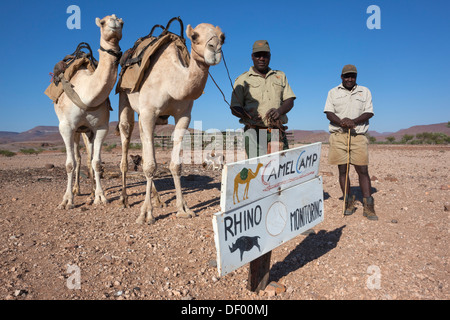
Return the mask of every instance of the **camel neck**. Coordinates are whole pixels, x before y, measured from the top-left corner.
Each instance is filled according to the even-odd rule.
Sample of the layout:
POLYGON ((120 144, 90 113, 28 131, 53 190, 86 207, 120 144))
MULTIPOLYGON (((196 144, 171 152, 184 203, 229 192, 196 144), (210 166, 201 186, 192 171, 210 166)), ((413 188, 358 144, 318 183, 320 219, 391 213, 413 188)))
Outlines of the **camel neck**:
POLYGON ((113 88, 117 78, 117 68, 116 57, 99 49, 99 63, 94 73, 87 77, 83 82, 86 90, 82 96, 82 99, 86 105, 93 107, 97 106, 104 102, 108 98, 110 93, 113 88))
POLYGON ((208 75, 209 67, 206 63, 191 58, 190 64, 188 70, 187 81, 185 81, 183 85, 182 96, 183 96, 182 100, 195 100, 199 98, 203 92, 207 81, 208 75))

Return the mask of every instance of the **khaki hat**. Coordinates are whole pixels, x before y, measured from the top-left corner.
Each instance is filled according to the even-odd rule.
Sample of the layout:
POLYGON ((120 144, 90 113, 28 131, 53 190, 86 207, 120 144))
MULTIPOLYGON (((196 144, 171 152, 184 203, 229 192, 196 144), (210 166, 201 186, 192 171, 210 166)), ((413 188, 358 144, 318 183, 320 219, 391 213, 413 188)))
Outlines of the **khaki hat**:
POLYGON ((261 52, 270 52, 270 48, 267 40, 257 40, 253 45, 253 49, 252 53, 261 52))
POLYGON ((342 70, 342 75, 350 73, 353 73, 357 74, 357 70, 355 66, 348 64, 350 65, 345 65, 342 70))

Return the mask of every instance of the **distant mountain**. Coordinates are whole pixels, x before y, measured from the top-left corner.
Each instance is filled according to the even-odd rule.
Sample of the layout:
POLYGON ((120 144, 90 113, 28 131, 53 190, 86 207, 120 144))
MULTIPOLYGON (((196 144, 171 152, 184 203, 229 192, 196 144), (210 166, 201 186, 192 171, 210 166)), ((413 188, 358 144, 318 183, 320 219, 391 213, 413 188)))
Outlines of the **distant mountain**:
POLYGON ((387 137, 391 137, 389 136, 395 137, 396 141, 400 141, 402 137, 406 134, 415 136, 416 134, 421 133, 427 132, 432 133, 443 133, 450 136, 450 127, 448 127, 448 121, 443 123, 434 124, 428 125, 421 125, 413 126, 409 128, 400 130, 396 132, 379 133, 375 131, 369 131, 369 134, 377 139, 377 141, 384 141, 387 137))
POLYGON ((329 134, 329 133, 323 130, 289 130, 287 131, 288 137, 288 139, 297 143, 305 143, 324 142, 328 142, 329 134))
POLYGON ((12 132, 8 132, 0 131, 0 143, 24 142, 27 141, 40 141, 40 140, 52 142, 55 141, 62 140, 61 136, 60 136, 58 127, 54 126, 38 126, 32 129, 21 133, 12 132))
MULTIPOLYGON (((62 144, 63 141, 57 126, 38 126, 22 133, 12 132, 0 131, 0 144, 21 143, 29 142, 38 143, 62 144)), ((412 135, 425 132, 435 133, 440 132, 450 136, 450 129, 447 122, 428 125, 418 125, 406 129, 402 129, 396 132, 385 132, 381 133, 374 131, 369 131, 370 135, 380 141, 384 141, 387 137, 392 136, 396 138, 396 141, 400 141, 405 134, 412 135)), ((297 142, 303 143, 324 142, 328 142, 329 132, 322 130, 288 130, 290 140, 297 142)), ((167 125, 158 125, 155 130, 156 134, 162 136, 170 136, 174 129, 174 125, 169 124, 167 125)), ((113 142, 120 143, 120 137, 115 135, 115 131, 118 121, 110 122, 110 130, 105 142, 113 142)), ((132 136, 132 141, 139 140, 139 127, 138 122, 135 122, 135 127, 132 136)))
MULTIPOLYGON (((20 143, 31 142, 37 143, 62 144, 63 140, 59 132, 59 128, 56 126, 38 126, 22 133, 12 132, 0 131, 0 144, 20 143)), ((175 126, 170 124, 166 125, 157 125, 155 129, 155 134, 162 136, 171 136, 175 126)), ((114 141, 115 142, 120 142, 120 136, 116 136, 115 132, 118 122, 110 122, 108 135, 105 141, 108 142, 114 141)), ((131 140, 140 140, 139 131, 139 125, 136 120, 131 140)))

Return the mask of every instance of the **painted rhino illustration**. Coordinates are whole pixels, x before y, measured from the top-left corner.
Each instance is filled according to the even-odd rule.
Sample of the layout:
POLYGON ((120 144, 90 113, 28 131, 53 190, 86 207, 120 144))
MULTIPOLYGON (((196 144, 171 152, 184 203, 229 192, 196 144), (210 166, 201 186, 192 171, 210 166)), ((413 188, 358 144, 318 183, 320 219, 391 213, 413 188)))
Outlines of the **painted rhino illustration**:
POLYGON ((258 243, 259 236, 250 237, 246 236, 241 236, 243 237, 238 238, 235 243, 230 246, 229 247, 231 253, 232 253, 238 249, 240 250, 240 258, 242 262, 243 255, 244 251, 249 251, 255 246, 261 251, 260 247, 258 243))

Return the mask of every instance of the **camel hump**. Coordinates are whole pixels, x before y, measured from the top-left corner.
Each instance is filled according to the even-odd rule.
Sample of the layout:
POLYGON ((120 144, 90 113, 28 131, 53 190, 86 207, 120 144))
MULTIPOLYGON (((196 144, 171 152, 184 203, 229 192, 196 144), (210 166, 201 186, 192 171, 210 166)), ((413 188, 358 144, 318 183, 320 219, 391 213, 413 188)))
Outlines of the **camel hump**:
POLYGON ((242 180, 246 180, 248 176, 248 170, 247 168, 243 168, 240 173, 240 177, 242 180))

